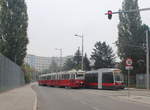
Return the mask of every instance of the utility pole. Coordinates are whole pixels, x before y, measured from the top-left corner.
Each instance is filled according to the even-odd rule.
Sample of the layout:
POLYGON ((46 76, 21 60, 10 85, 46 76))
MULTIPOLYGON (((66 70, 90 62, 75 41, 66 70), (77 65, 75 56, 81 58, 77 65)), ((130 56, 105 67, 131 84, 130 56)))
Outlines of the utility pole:
POLYGON ((76 34, 74 35, 79 37, 82 38, 82 59, 81 68, 83 71, 83 60, 84 48, 84 37, 82 33, 82 35, 78 35, 76 34))
POLYGON ((149 91, 149 82, 150 84, 149 79, 149 48, 148 35, 148 29, 146 32, 146 65, 147 79, 147 88, 149 91))

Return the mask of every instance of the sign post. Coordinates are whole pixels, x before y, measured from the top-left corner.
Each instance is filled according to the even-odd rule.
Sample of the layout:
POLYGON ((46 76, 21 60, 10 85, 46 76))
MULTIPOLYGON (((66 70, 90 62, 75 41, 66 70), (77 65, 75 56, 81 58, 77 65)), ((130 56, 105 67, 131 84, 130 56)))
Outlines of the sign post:
POLYGON ((134 69, 133 68, 132 63, 132 59, 128 58, 126 60, 126 70, 128 70, 128 97, 130 97, 129 87, 130 85, 130 70, 134 69))

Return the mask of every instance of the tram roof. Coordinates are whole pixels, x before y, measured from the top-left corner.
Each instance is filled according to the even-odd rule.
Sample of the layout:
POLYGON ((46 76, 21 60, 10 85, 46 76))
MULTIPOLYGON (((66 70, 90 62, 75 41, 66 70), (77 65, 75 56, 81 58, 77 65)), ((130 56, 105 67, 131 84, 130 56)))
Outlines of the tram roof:
POLYGON ((103 71, 115 71, 116 70, 117 71, 121 69, 115 68, 100 68, 100 69, 89 71, 85 72, 88 73, 92 73, 90 74, 103 71))
POLYGON ((78 71, 73 69, 74 70, 60 72, 54 73, 49 73, 40 75, 39 77, 43 77, 51 75, 62 74, 69 74, 78 73, 76 74, 81 73, 85 73, 85 71, 79 70, 78 71))

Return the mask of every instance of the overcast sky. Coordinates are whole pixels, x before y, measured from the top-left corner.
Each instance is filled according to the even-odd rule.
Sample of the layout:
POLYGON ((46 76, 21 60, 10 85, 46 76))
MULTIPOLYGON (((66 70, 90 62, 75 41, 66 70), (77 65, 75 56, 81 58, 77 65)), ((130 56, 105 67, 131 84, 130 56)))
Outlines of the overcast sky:
MULTIPOLYGON (((118 15, 113 15, 113 16, 112 20, 108 20, 104 13, 108 11, 109 9, 113 11, 117 11, 121 7, 122 3, 123 0, 26 0, 28 8, 29 24, 28 31, 28 35, 30 43, 29 42, 28 49, 28 54, 32 54, 40 56, 59 56, 59 51, 55 50, 55 48, 62 48, 63 50, 63 56, 72 55, 74 54, 78 47, 81 47, 81 39, 77 37, 74 36, 74 34, 82 34, 83 32, 84 38, 84 51, 90 56, 91 53, 95 43, 98 41, 105 41, 111 46, 112 46, 114 51, 116 52, 116 48, 114 44, 113 43, 117 40, 118 36, 118 33, 117 26, 119 22, 118 15)), ((145 11, 147 12, 141 12, 142 19, 143 23, 145 23, 150 26, 150 11, 145 11)), ((142 8, 146 7, 145 8, 149 7, 150 9, 150 0, 139 0, 139 7, 142 8)))

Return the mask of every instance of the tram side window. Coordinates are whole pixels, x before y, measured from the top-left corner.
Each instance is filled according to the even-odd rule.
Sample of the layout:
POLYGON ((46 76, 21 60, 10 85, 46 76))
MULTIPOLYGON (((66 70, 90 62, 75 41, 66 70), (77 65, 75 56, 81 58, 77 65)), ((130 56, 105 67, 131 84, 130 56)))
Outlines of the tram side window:
POLYGON ((64 80, 64 74, 62 74, 62 80, 64 80))
POLYGON ((47 76, 47 80, 50 80, 50 76, 47 76))
POLYGON ((65 80, 69 79, 69 74, 65 74, 64 77, 64 79, 67 79, 65 80))
POLYGON ((111 72, 107 72, 109 73, 103 73, 102 76, 102 82, 105 83, 113 83, 114 82, 113 77, 113 73, 111 72))
POLYGON ((85 80, 88 82, 92 82, 90 83, 94 82, 92 83, 96 82, 94 83, 98 82, 98 74, 96 73, 92 73, 94 74, 86 74, 85 76, 85 80))
POLYGON ((75 74, 71 74, 71 79, 75 79, 75 74))

